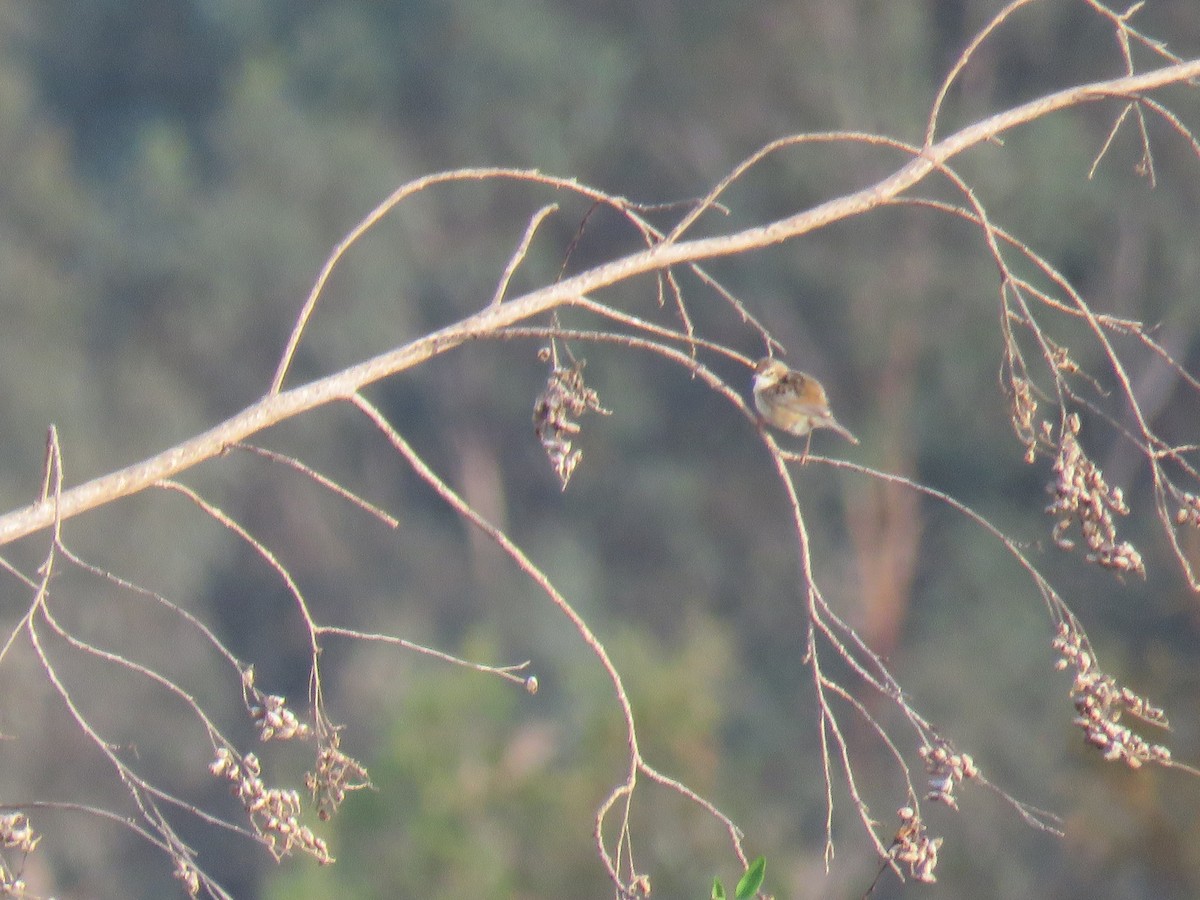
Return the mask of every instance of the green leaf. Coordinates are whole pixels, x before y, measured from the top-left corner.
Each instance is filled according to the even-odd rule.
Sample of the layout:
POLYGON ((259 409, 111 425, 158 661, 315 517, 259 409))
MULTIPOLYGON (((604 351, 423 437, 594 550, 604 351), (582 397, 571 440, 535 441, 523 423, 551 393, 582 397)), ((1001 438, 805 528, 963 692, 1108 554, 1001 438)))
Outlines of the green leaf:
POLYGON ((763 883, 765 872, 765 857, 761 856, 752 862, 736 886, 735 894, 736 900, 748 900, 756 894, 763 883))
POLYGON ((726 900, 726 895, 723 885, 717 876, 714 880, 711 895, 711 900, 726 900))

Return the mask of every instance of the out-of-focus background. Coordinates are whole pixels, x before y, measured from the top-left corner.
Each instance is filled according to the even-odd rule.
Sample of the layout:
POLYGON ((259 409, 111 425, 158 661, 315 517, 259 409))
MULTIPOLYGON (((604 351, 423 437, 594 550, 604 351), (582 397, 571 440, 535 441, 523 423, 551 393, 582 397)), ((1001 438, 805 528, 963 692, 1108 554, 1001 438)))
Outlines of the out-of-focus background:
MULTIPOLYGON (((0 19, 0 508, 27 504, 39 488, 46 425, 59 426, 69 485, 139 459, 214 424, 262 395, 306 291, 333 243, 401 181, 432 171, 477 164, 534 167, 651 204, 701 195, 747 153, 786 133, 840 129, 880 132, 919 144, 938 82, 999 2, 393 0, 359 4, 254 0, 8 0, 0 19)), ((648 760, 709 797, 746 829, 748 851, 768 857, 767 888, 781 898, 861 897, 877 865, 844 792, 836 792, 836 859, 825 874, 823 793, 795 560, 784 502, 753 430, 734 410, 662 360, 604 346, 576 347, 611 417, 585 419, 582 466, 561 493, 529 424, 546 371, 534 343, 466 346, 369 392, 436 469, 527 549, 595 628, 627 680, 648 760)), ((399 515, 394 533, 295 475, 244 456, 220 459, 185 477, 278 552, 322 621, 392 633, 495 664, 533 659, 539 695, 393 649, 333 641, 324 656, 330 714, 347 725, 342 747, 368 765, 377 790, 357 794, 321 829, 339 864, 272 863, 258 846, 173 813, 203 863, 239 898, 560 898, 611 894, 591 843, 594 810, 623 773, 623 732, 614 699, 594 659, 540 593, 457 519, 349 409, 323 409, 266 437, 399 515)), ((900 887, 887 875, 873 896, 1184 898, 1200 894, 1200 780, 1103 764, 1071 724, 1067 674, 1054 672, 1047 617, 1034 586, 986 533, 930 502, 814 465, 797 477, 821 583, 831 603, 887 658, 918 707, 1007 790, 1064 816, 1065 839, 1033 831, 986 791, 963 790, 960 811, 931 810, 930 830, 946 836, 935 888, 900 887)), ((969 503, 1021 541, 1081 616, 1108 670, 1168 708, 1176 757, 1200 760, 1200 611, 1154 530, 1144 465, 1097 423, 1083 440, 1135 508, 1122 533, 1142 550, 1150 578, 1121 582, 1053 549, 1045 516, 1047 464, 1025 465, 1000 389, 997 274, 975 230, 925 210, 895 208, 711 268, 827 388, 861 447, 819 434, 814 447, 920 479, 969 503)), ((1192 372, 1200 368, 1199 162, 1179 137, 1152 121, 1156 189, 1132 171, 1141 149, 1127 126, 1091 181, 1086 175, 1119 107, 1097 106, 1052 117, 958 161, 994 217, 1066 272, 1097 310, 1144 320, 1192 372)), ((473 184, 436 189, 403 206, 355 249, 333 281, 296 364, 292 383, 326 373, 455 320, 486 303, 532 211, 560 201, 513 285, 514 292, 553 280, 587 206, 541 189, 473 184)), ((304 706, 308 649, 291 601, 274 572, 179 497, 163 493, 135 498, 67 524, 67 541, 92 561, 161 593, 210 622, 268 689, 304 706)), ((946 102, 946 130, 1058 86, 1120 74, 1112 30, 1084 3, 1040 2, 1020 12, 985 45, 946 102)), ((0 670, 0 799, 127 803, 106 761, 84 741, 20 641, 0 670)), ((161 691, 49 641, 65 680, 110 741, 181 797, 231 813, 201 728, 161 691)), ((173 615, 78 573, 54 585, 70 628, 170 672, 253 750, 235 678, 173 615)), ((25 870, 31 888, 61 898, 170 896, 178 890, 165 857, 121 828, 82 816, 44 811, 34 823, 46 836, 25 870)), ((677 796, 643 785, 631 835, 658 897, 699 897, 740 874, 719 827, 677 796)), ((784 152, 731 192, 722 228, 763 221, 881 177, 900 157, 846 145, 784 152)), ((1177 440, 1200 440, 1197 404, 1142 353, 1130 371, 1157 429, 1177 440)), ((854 763, 876 819, 890 821, 903 797, 888 758, 866 727, 850 727, 854 763)), ((1136 22, 1185 57, 1200 49, 1195 0, 1150 0, 1136 22)), ((763 348, 713 292, 684 279, 700 331, 756 356, 763 348)), ((636 237, 613 216, 598 213, 570 263, 572 271, 634 247, 636 237)), ((1101 380, 1108 375, 1083 330, 1048 320, 1101 380)), ((8 578, 0 593, 6 630, 25 612, 29 590, 8 578)), ((657 316, 649 278, 605 299, 657 316)), ((263 752, 281 781, 312 763, 299 748, 263 752)), ((1192 127, 1200 126, 1196 91, 1162 95, 1192 127)), ((29 570, 44 551, 44 535, 5 551, 29 570)), ((916 750, 891 711, 874 705, 911 759, 916 750)), ((745 384, 749 373, 717 361, 721 374, 745 384)))

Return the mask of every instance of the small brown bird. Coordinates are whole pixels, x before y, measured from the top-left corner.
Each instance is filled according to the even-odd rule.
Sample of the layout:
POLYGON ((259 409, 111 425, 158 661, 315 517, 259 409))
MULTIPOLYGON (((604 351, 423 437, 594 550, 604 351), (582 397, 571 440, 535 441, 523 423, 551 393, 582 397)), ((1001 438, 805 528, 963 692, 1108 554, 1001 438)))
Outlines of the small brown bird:
POLYGON ((833 417, 824 387, 812 376, 788 368, 782 361, 766 356, 756 364, 753 382, 755 406, 765 422, 790 434, 807 437, 811 442, 811 432, 818 428, 827 428, 834 431, 853 444, 858 444, 859 440, 833 417))

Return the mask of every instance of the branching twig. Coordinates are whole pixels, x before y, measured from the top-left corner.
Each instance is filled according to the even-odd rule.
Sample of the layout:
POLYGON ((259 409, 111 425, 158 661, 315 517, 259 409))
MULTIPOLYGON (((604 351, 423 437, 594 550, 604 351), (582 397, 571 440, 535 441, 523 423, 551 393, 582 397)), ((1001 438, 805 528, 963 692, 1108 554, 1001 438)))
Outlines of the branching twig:
MULTIPOLYGON (((1113 26, 1124 75, 1047 94, 938 137, 947 98, 984 43, 1030 0, 1011 0, 976 34, 951 67, 933 99, 920 147, 881 135, 845 131, 785 136, 752 152, 664 230, 644 218, 678 206, 646 207, 569 179, 518 168, 475 168, 436 173, 402 184, 351 229, 326 258, 295 321, 265 395, 222 424, 134 465, 66 490, 57 431, 49 430, 41 491, 34 504, 0 517, 0 546, 48 529, 44 560, 33 575, 0 558, 0 566, 30 592, 30 600, 0 650, 2 664, 22 638, 77 729, 111 766, 137 811, 136 819, 82 806, 58 806, 117 820, 170 855, 189 892, 227 896, 201 869, 163 810, 180 809, 207 824, 259 841, 278 859, 298 841, 325 863, 331 860, 323 842, 292 822, 297 793, 264 788, 254 754, 239 755, 195 697, 170 675, 76 635, 55 614, 60 599, 50 591, 53 575, 66 564, 160 605, 189 625, 239 673, 245 704, 260 721, 262 740, 282 737, 266 716, 288 717, 288 734, 317 738, 323 775, 309 780, 323 817, 351 790, 369 785, 364 768, 338 750, 338 729, 324 709, 319 661, 326 636, 398 646, 537 690, 529 661, 503 667, 474 662, 403 639, 316 622, 298 582, 281 559, 235 518, 174 477, 235 447, 289 466, 395 529, 398 519, 293 457, 244 443, 267 428, 336 401, 350 402, 457 516, 490 539, 568 622, 604 672, 621 716, 627 753, 621 778, 599 805, 593 826, 597 852, 620 898, 648 895, 650 881, 637 865, 630 817, 640 778, 684 797, 725 829, 738 862, 748 867, 741 829, 711 800, 646 762, 623 678, 594 629, 514 540, 451 487, 362 392, 366 387, 470 342, 537 338, 551 341, 554 372, 560 369, 559 341, 594 342, 655 354, 693 375, 756 428, 788 505, 804 623, 795 643, 812 685, 825 801, 825 861, 834 858, 834 801, 847 796, 885 868, 930 882, 942 838, 930 838, 921 815, 921 800, 955 806, 953 789, 968 779, 992 791, 1034 827, 1058 834, 1058 818, 1006 794, 938 732, 892 674, 887 662, 827 600, 818 583, 806 517, 795 482, 797 466, 823 466, 914 491, 945 506, 985 531, 1028 575, 1046 607, 1062 668, 1073 668, 1076 723, 1106 758, 1200 774, 1118 722, 1122 712, 1165 727, 1165 713, 1101 670, 1080 621, 1015 540, 964 503, 936 489, 882 469, 784 450, 736 389, 709 367, 710 357, 752 367, 746 354, 697 332, 694 298, 684 293, 683 265, 738 315, 768 354, 783 349, 743 302, 701 268, 703 262, 771 247, 883 206, 906 204, 948 215, 977 228, 998 275, 1002 375, 1015 429, 1031 461, 1054 460, 1056 536, 1074 520, 1107 551, 1116 545, 1110 513, 1128 510, 1078 442, 1081 410, 1137 449, 1149 467, 1156 514, 1193 589, 1200 589, 1177 529, 1200 525, 1200 494, 1185 483, 1200 481, 1196 444, 1171 446, 1156 434, 1137 398, 1119 339, 1133 336, 1195 392, 1200 384, 1139 322, 1097 312, 1056 266, 992 220, 986 205, 952 163, 963 152, 1061 110, 1112 99, 1121 105, 1088 173, 1094 173, 1132 113, 1142 150, 1134 169, 1156 182, 1146 111, 1165 123, 1200 160, 1200 139, 1148 92, 1200 78, 1200 60, 1184 61, 1130 25, 1140 2, 1119 13, 1095 0, 1086 3, 1113 26), (510 298, 511 283, 542 223, 559 205, 544 205, 531 217, 489 297, 479 297, 475 313, 341 371, 285 390, 291 366, 331 275, 361 237, 408 199, 442 184, 509 181, 591 204, 554 282, 510 298), (282 699, 255 687, 253 667, 238 660, 209 624, 164 597, 81 559, 64 543, 63 526, 71 517, 151 487, 178 493, 252 549, 283 582, 309 635, 311 723, 298 723, 282 699), (151 783, 101 734, 64 679, 60 651, 121 670, 176 699, 205 732, 218 757, 210 771, 230 781, 249 814, 250 827, 231 824, 151 783), (812 145, 864 145, 898 160, 886 178, 762 225, 685 240, 701 217, 724 209, 720 198, 770 156, 812 145), (860 723, 902 779, 899 829, 893 839, 869 811, 867 783, 854 767, 851 726, 860 723), (639 239, 639 250, 567 277, 567 266, 593 211, 614 210, 639 239), (677 320, 667 327, 603 301, 602 290, 651 275, 660 307, 670 298, 677 320), (1059 316, 1082 325, 1103 360, 1099 376, 1083 372, 1068 346, 1040 320, 1059 316), (902 714, 930 782, 922 798, 901 742, 871 704, 877 697, 902 714), (912 190, 932 175, 943 177, 962 199, 953 203, 916 197, 912 190), (1133 54, 1140 46, 1169 64, 1139 74, 1133 54), (563 328, 567 309, 590 324, 563 328), (1035 412, 1043 400, 1054 406, 1048 418, 1035 412)), ((582 362, 563 344, 577 377, 579 408, 602 409, 582 387, 582 362)), ((1138 571, 1142 558, 1131 548, 1122 568, 1101 552, 1092 554, 1121 571, 1138 571)), ((566 415, 557 424, 573 437, 579 427, 566 415)))

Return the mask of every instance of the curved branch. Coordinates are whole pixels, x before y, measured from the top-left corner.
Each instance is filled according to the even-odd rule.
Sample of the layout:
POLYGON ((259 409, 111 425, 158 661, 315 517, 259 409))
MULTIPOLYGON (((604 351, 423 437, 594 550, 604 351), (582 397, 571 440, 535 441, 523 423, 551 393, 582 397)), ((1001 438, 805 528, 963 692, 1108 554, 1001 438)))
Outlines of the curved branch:
POLYGON ((667 240, 498 305, 493 305, 419 339, 328 376, 287 391, 273 391, 238 414, 198 436, 143 461, 65 491, 54 501, 46 499, 0 517, 0 546, 51 526, 56 513, 64 520, 124 496, 128 496, 214 456, 227 447, 273 425, 331 401, 351 399, 362 387, 414 366, 463 343, 550 310, 575 303, 583 295, 642 274, 666 269, 674 265, 726 256, 774 245, 890 202, 962 151, 1061 109, 1115 97, 1127 97, 1167 85, 1200 77, 1200 60, 1193 60, 1137 75, 1096 82, 1059 91, 1002 112, 967 127, 928 147, 891 175, 874 184, 771 223, 720 236, 682 241, 667 240))

